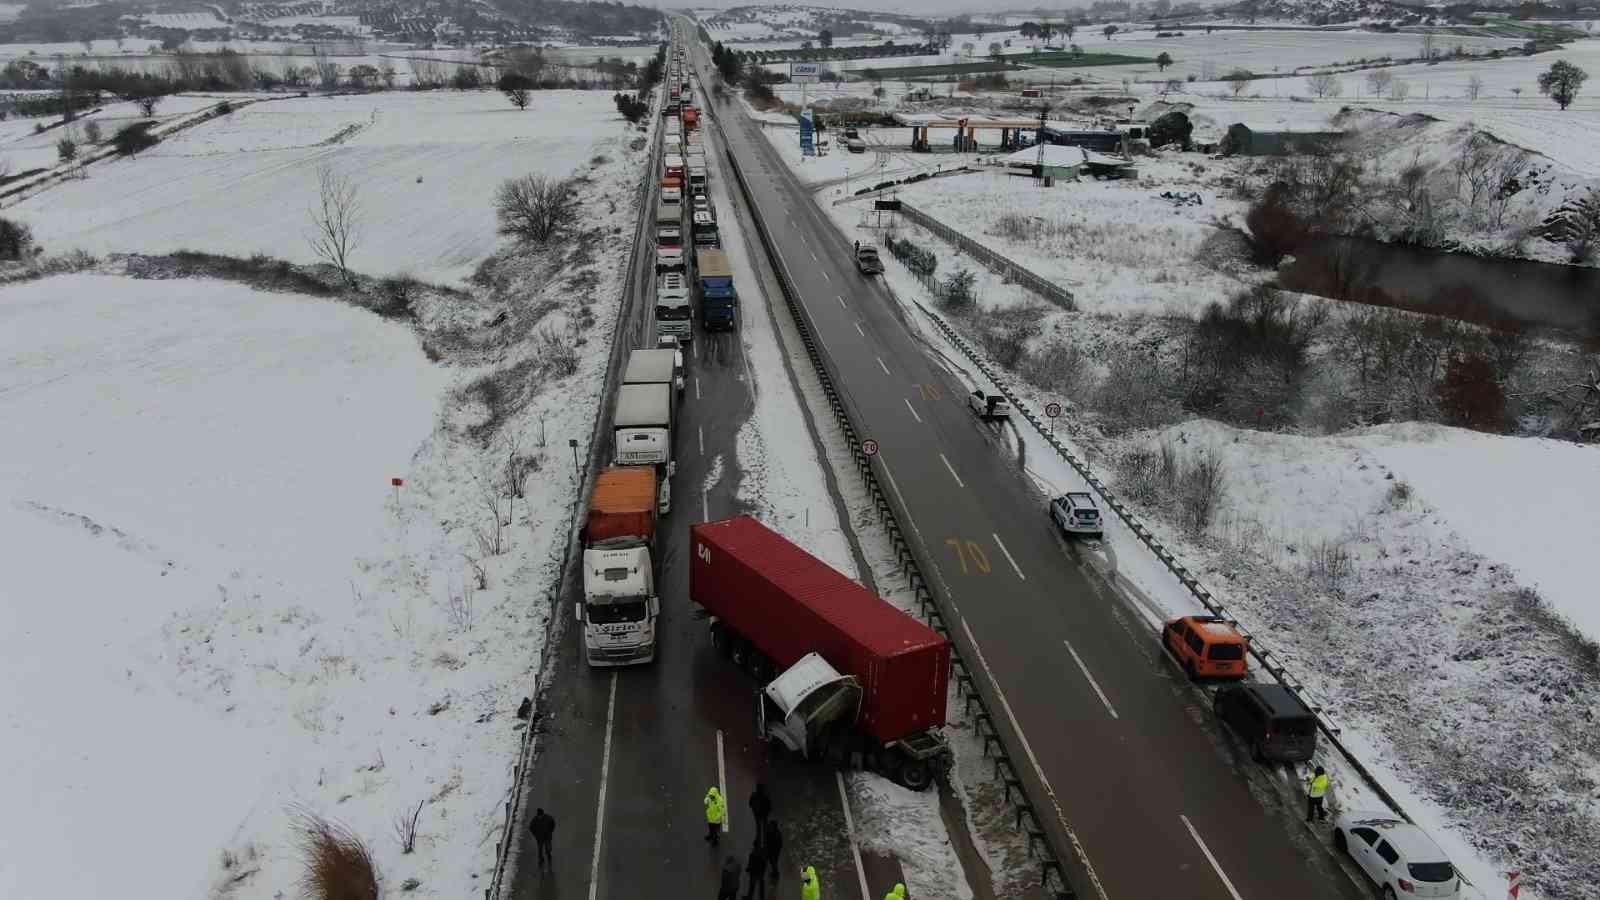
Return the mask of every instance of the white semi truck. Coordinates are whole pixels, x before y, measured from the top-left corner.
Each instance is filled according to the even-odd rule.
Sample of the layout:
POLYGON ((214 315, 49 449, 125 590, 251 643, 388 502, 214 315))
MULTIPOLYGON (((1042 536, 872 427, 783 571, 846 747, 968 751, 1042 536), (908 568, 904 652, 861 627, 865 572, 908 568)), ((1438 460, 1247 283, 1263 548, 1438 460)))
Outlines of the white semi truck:
POLYGON ((653 662, 660 606, 655 577, 656 475, 652 467, 613 467, 603 470, 597 478, 583 533, 582 571, 584 596, 576 611, 583 628, 585 654, 590 666, 617 666, 653 662))

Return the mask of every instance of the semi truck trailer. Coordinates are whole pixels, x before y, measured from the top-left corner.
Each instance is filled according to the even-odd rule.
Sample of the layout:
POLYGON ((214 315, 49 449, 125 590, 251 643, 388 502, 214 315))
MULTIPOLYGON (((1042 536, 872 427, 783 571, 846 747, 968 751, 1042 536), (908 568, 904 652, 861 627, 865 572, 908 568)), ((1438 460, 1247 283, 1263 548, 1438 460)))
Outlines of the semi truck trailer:
POLYGON ((761 735, 807 758, 872 769, 916 790, 925 789, 951 762, 943 731, 952 650, 947 640, 753 518, 746 516, 691 526, 690 598, 709 613, 712 641, 719 651, 762 682, 756 717, 761 735))

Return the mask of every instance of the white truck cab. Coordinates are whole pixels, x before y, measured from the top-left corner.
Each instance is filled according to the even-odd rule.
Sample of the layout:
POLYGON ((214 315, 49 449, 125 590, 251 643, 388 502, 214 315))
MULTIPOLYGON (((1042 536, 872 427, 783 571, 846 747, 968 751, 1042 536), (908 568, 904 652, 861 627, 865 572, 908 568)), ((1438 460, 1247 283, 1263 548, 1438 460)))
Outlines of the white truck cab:
POLYGON ((811 759, 819 750, 818 739, 824 727, 838 719, 854 720, 859 710, 862 694, 861 682, 855 677, 842 675, 818 654, 809 653, 765 687, 758 698, 758 731, 764 738, 778 741, 791 751, 811 759))
POLYGON ((578 606, 577 613, 583 625, 589 665, 612 666, 652 662, 655 651, 655 631, 660 608, 655 588, 649 548, 642 539, 626 538, 610 542, 605 541, 583 552, 583 577, 584 599, 578 606))
POLYGON ((679 272, 667 272, 658 279, 655 317, 658 336, 672 336, 675 340, 686 342, 692 339, 692 313, 688 282, 684 274, 679 272))

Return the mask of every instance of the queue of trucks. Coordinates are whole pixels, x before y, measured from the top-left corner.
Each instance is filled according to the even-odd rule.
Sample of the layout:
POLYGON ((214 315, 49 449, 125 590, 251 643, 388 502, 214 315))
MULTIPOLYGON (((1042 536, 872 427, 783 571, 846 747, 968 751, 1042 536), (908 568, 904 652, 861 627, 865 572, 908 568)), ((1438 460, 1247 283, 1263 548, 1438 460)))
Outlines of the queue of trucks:
MULTIPOLYGON (((943 732, 952 651, 947 640, 752 517, 692 524, 688 600, 706 613, 713 647, 757 679, 755 722, 761 737, 802 757, 877 771, 913 789, 924 789, 951 763, 943 732)), ((708 201, 693 215, 693 242, 683 240, 683 192, 705 198, 707 185, 704 154, 684 72, 683 52, 675 48, 668 77, 678 108, 669 116, 661 188, 655 211, 657 348, 629 352, 612 414, 612 464, 598 474, 581 531, 583 598, 577 607, 587 662, 594 667, 653 663, 662 614, 660 536, 672 507, 677 406, 686 383, 681 345, 693 337, 691 283, 698 297, 701 327, 710 332, 737 328, 738 295, 708 201)))

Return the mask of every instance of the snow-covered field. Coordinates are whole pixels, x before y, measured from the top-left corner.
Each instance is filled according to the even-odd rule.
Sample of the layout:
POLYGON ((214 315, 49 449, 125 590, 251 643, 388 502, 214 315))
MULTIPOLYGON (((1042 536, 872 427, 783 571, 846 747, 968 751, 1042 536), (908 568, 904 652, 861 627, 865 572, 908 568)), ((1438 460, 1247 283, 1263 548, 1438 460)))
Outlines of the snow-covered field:
MULTIPOLYGON (((423 797, 432 753, 414 742, 427 733, 428 667, 404 660, 405 641, 388 642, 383 617, 401 611, 373 590, 365 569, 394 547, 412 514, 392 507, 388 478, 409 473, 416 446, 429 433, 446 376, 426 360, 408 330, 351 307, 208 281, 162 282, 73 274, 0 290, 0 417, 7 451, 0 472, 0 534, 12 552, 0 578, 7 738, 0 753, 0 779, 13 811, 4 821, 0 892, 10 897, 87 896, 193 897, 204 894, 220 853, 282 814, 285 802, 318 796, 313 780, 361 795, 392 781, 423 797), (381 753, 388 771, 355 769, 357 756, 378 764, 381 753)), ((440 625, 439 611, 423 603, 415 626, 430 632, 440 625)))
MULTIPOLYGON (((1595 835, 1592 705, 1600 696, 1591 661, 1545 610, 1600 636, 1580 563, 1584 549, 1600 541, 1600 525, 1578 485, 1597 483, 1600 449, 1423 426, 1392 426, 1330 438, 1276 436, 1194 422, 1115 441, 1089 440, 1104 477, 1113 477, 1109 460, 1127 447, 1167 440, 1183 454, 1214 452, 1224 459, 1230 494, 1214 528, 1200 541, 1187 541, 1158 508, 1144 510, 1187 564, 1309 686, 1368 764, 1436 836, 1485 896, 1497 896, 1507 868, 1536 869, 1540 896, 1587 896, 1560 886, 1593 883, 1589 847, 1595 835), (1331 547, 1349 556, 1348 569, 1331 585, 1312 562, 1331 547), (1516 509, 1514 528, 1499 516, 1516 509)), ((1215 164, 1197 157, 1142 160, 1139 182, 1084 182, 1052 190, 990 174, 933 180, 901 189, 899 196, 1075 290, 1087 315, 1050 312, 1044 328, 1084 328, 1102 338, 1159 342, 1161 316, 1223 297, 1241 282, 1193 261, 1211 216, 1237 213, 1236 204, 1202 188, 1201 206, 1176 206, 1155 195, 1171 187, 1187 192, 1206 180, 1188 166, 1215 164), (995 225, 1006 214, 1036 217, 1040 239, 1007 240, 995 225), (1071 222, 1052 235, 1044 224, 1071 222)), ((1105 561, 1156 622, 1165 615, 1197 611, 1195 603, 1134 536, 1114 524, 1105 561)), ((1082 488, 1080 480, 1024 422, 1029 472, 1050 493, 1082 488)), ((978 293, 985 306, 1003 306, 1034 299, 970 263, 979 274, 978 293)), ((856 205, 828 206, 839 187, 827 186, 818 196, 845 233, 876 238, 856 205)), ((1335 770, 1346 808, 1382 805, 1343 765, 1335 770)), ((888 282, 901 298, 932 299, 899 263, 889 261, 888 282)), ((770 132, 797 171, 818 165, 787 151, 794 135, 770 132)), ((918 240, 941 255, 942 272, 963 262, 925 233, 918 240)), ((1018 385, 1030 402, 1065 399, 1018 385)), ((943 342, 929 325, 924 336, 943 342)))
POLYGON ((262 253, 299 262, 316 261, 305 237, 309 224, 308 209, 317 199, 318 167, 326 165, 353 180, 361 202, 361 237, 353 255, 353 268, 375 276, 406 272, 425 279, 452 280, 466 277, 497 240, 492 195, 502 180, 532 172, 568 173, 589 159, 596 135, 617 133, 623 126, 609 95, 599 92, 535 92, 529 110, 518 111, 496 92, 391 93, 325 98, 291 98, 259 103, 190 130, 132 159, 109 160, 90 166, 88 179, 68 182, 12 206, 12 214, 28 222, 41 242, 55 250, 166 252, 187 249, 242 255, 262 253))
MULTIPOLYGON (((448 898, 486 887, 523 727, 514 712, 536 689, 548 608, 577 490, 564 443, 574 437, 585 456, 617 312, 645 150, 630 147, 637 133, 613 115, 588 119, 580 102, 566 106, 567 143, 519 158, 517 171, 590 176, 577 189, 588 214, 580 243, 543 252, 511 247, 498 257, 492 288, 464 296, 427 292, 414 302, 416 332, 343 303, 200 280, 137 280, 104 274, 57 276, 0 291, 0 416, 8 450, 0 470, 0 536, 18 555, 0 574, 4 679, 17 687, 1 705, 16 737, 0 751, 4 787, 17 812, 1 828, 0 894, 9 897, 81 896, 273 898, 293 893, 301 873, 292 817, 303 809, 347 823, 371 847, 387 891, 448 898), (532 470, 524 495, 512 503, 501 488, 508 456, 523 456, 532 470), (579 347, 572 374, 551 370, 544 333, 579 347), (416 853, 402 854, 394 821, 418 812, 416 853), (436 344, 444 362, 429 363, 415 333, 436 344)), ((280 117, 276 142, 265 125, 227 132, 216 153, 251 162, 339 126, 307 105, 305 127, 280 117)), ((226 210, 220 197, 204 211, 213 250, 275 208, 255 195, 226 210)), ((441 168, 488 165, 449 145, 394 148, 441 168)), ((483 130, 470 97, 428 108, 435 118, 483 130)), ((470 216, 439 195, 417 229, 470 216)), ((500 154, 542 145, 501 132, 500 154)), ((139 249, 140 224, 124 225, 125 243, 107 249, 139 249)), ((393 244, 405 233, 387 224, 373 239, 393 244)), ((477 255, 497 249, 491 228, 477 255)), ((279 169, 304 162, 284 153, 279 169)))

